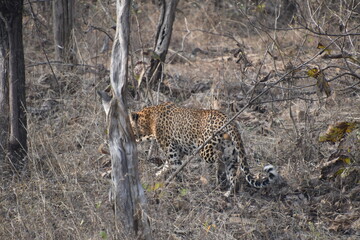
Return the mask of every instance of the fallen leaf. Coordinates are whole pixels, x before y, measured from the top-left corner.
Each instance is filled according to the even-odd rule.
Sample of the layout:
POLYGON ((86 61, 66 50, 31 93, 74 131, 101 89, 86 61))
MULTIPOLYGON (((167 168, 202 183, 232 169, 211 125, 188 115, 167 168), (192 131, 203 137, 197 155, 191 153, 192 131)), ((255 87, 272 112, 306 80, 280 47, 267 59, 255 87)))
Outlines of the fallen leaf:
POLYGON ((359 128, 360 124, 359 122, 339 122, 337 123, 329 126, 325 135, 320 136, 319 139, 320 142, 331 142, 333 143, 341 141, 345 136, 347 134, 353 131, 354 129, 359 128))
POLYGON ((98 152, 106 155, 110 155, 110 153, 108 149, 103 142, 98 148, 98 152))
POLYGON ((323 49, 327 54, 331 54, 331 49, 327 48, 320 42, 319 42, 317 46, 318 49, 323 49))
POLYGON ((325 80, 325 76, 322 71, 317 69, 318 68, 315 68, 308 70, 307 75, 314 78, 317 80, 317 86, 320 92, 320 93, 325 92, 325 93, 328 98, 331 94, 331 89, 326 79, 325 80))
POLYGON ((203 185, 207 185, 208 183, 208 181, 205 177, 201 176, 200 177, 200 181, 203 185))

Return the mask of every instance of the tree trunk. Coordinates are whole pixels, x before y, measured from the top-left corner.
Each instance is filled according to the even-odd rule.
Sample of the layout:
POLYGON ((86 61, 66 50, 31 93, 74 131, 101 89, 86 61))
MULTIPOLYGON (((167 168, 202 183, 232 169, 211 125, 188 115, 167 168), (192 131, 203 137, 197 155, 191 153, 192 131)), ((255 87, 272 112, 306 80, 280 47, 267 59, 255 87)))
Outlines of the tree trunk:
POLYGON ((68 63, 76 63, 76 52, 75 47, 72 40, 72 35, 74 19, 74 0, 53 0, 53 28, 54 34, 55 52, 55 56, 57 60, 62 61, 68 63))
POLYGON ((9 107, 10 135, 8 149, 9 147, 10 157, 11 161, 16 170, 21 170, 21 169, 25 163, 27 152, 27 133, 26 110, 25 85, 25 75, 24 56, 22 36, 22 20, 23 0, 5 0, 0 3, 0 16, 2 21, 4 22, 8 37, 9 49, 9 107))
POLYGON ((175 18, 175 14, 177 3, 178 5, 178 0, 161 0, 161 12, 158 25, 153 56, 151 58, 151 63, 147 78, 148 78, 149 87, 156 86, 162 74, 162 64, 165 60, 168 49, 170 43, 172 32, 173 23, 175 18))
POLYGON ((9 46, 7 33, 4 21, 0 20, 0 179, 2 179, 4 170, 5 159, 7 154, 7 147, 9 139, 9 109, 8 88, 8 68, 9 60, 7 55, 9 46))
POLYGON ((130 0, 117 0, 117 23, 115 40, 113 44, 111 63, 110 78, 114 96, 111 101, 109 113, 107 117, 109 127, 108 131, 109 135, 109 146, 112 159, 112 197, 114 201, 116 219, 122 223, 126 233, 138 238, 145 239, 151 239, 151 231, 147 216, 144 212, 146 202, 144 192, 139 179, 137 151, 134 135, 130 127, 127 105, 125 101, 125 88, 127 84, 128 55, 129 33, 130 26, 129 17, 130 0))

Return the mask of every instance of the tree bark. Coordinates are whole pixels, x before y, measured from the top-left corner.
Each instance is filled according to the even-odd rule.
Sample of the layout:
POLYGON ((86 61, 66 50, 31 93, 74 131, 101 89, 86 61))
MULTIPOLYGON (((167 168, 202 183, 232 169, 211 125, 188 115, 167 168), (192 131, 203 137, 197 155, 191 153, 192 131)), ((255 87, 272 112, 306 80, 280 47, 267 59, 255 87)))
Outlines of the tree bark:
POLYGON ((7 33, 4 21, 0 20, 0 180, 3 176, 5 160, 8 151, 7 147, 9 139, 9 109, 8 88, 8 71, 9 67, 8 51, 9 46, 7 33))
POLYGON ((168 49, 170 43, 172 32, 173 23, 175 18, 175 13, 178 2, 178 0, 161 0, 161 11, 155 40, 155 44, 153 56, 151 58, 151 62, 150 69, 147 76, 150 87, 156 86, 158 82, 161 78, 162 72, 162 64, 165 60, 168 49))
POLYGON ((109 126, 108 132, 109 134, 109 145, 112 162, 112 197, 114 202, 116 219, 121 222, 127 234, 143 239, 151 239, 151 231, 148 219, 144 211, 146 202, 145 198, 144 191, 141 185, 138 170, 138 162, 136 145, 134 135, 130 127, 127 105, 125 99, 125 87, 127 83, 128 55, 129 33, 130 26, 129 17, 130 0, 117 0, 117 23, 115 40, 113 46, 111 60, 110 80, 113 91, 113 97, 111 101, 109 113, 107 117, 109 126))
POLYGON ((0 3, 0 16, 5 26, 8 38, 9 48, 9 114, 10 132, 8 148, 10 153, 10 158, 12 163, 16 170, 21 170, 25 163, 27 152, 27 133, 26 110, 25 85, 25 73, 24 56, 22 34, 22 20, 23 0, 5 0, 0 3))
POLYGON ((62 61, 68 63, 76 63, 76 52, 75 47, 72 40, 72 35, 74 19, 74 0, 53 0, 53 26, 55 49, 55 56, 57 60, 62 61))

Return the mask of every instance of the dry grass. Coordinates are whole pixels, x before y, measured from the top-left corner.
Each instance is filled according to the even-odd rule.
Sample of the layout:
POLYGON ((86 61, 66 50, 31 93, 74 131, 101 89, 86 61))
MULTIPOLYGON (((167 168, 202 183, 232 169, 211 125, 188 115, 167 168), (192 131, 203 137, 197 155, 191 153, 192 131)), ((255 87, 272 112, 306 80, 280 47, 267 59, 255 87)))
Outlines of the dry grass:
MULTIPOLYGON (((316 80, 306 77, 305 70, 300 70, 291 84, 284 81, 259 100, 267 103, 248 109, 238 118, 249 158, 254 171, 259 171, 267 161, 277 166, 282 178, 278 184, 267 189, 257 190, 250 187, 241 178, 238 194, 226 200, 219 189, 206 181, 210 179, 207 164, 196 160, 184 169, 181 182, 175 181, 167 188, 160 191, 153 188, 164 179, 154 177, 155 165, 147 160, 149 143, 140 144, 139 149, 141 177, 148 198, 148 210, 155 239, 357 239, 360 235, 359 177, 355 176, 323 181, 319 181, 320 167, 336 149, 336 145, 318 143, 318 136, 325 131, 328 125, 340 121, 360 121, 360 98, 358 87, 340 91, 360 80, 345 76, 330 82, 333 93, 330 97, 320 101, 316 94, 306 96, 309 100, 298 99, 274 101, 296 96, 285 89, 289 87, 314 84, 316 80)), ((101 27, 113 35, 111 28, 115 16, 104 12, 114 13, 114 4, 99 3, 93 4, 78 3, 77 12, 86 22, 79 19, 76 25, 76 39, 78 46, 79 62, 95 68, 54 66, 59 85, 45 83, 42 76, 52 73, 47 65, 29 65, 46 61, 37 35, 45 36, 44 47, 52 59, 51 34, 47 28, 36 29, 30 16, 25 17, 24 33, 27 65, 28 106, 34 109, 28 116, 29 150, 29 163, 24 174, 2 182, 0 197, 0 239, 126 239, 120 227, 116 225, 108 197, 110 179, 102 176, 108 169, 109 156, 99 154, 96 148, 105 141, 104 115, 94 90, 104 88, 108 82, 108 73, 96 74, 92 70, 101 69, 100 64, 109 69, 110 51, 100 52, 105 34, 89 29, 90 25, 101 27)), ((218 107, 231 116, 245 104, 246 90, 274 69, 276 76, 265 83, 272 83, 285 72, 285 66, 290 60, 295 66, 314 56, 316 51, 317 37, 304 31, 268 32, 271 36, 277 35, 278 50, 267 34, 256 31, 241 17, 226 8, 215 11, 209 1, 197 4, 185 1, 179 4, 170 53, 181 51, 182 58, 174 58, 172 64, 165 65, 169 89, 160 94, 161 99, 175 101, 187 106, 218 107), (243 44, 248 58, 254 64, 245 71, 228 50, 236 48, 236 42, 224 35, 231 33, 243 44), (197 47, 207 52, 194 57, 190 54, 197 47), (267 49, 279 57, 276 61, 266 53, 267 49), (283 62, 279 55, 278 49, 283 50, 283 62), (175 87, 171 82, 180 85, 175 87)), ((137 23, 132 15, 132 62, 141 59, 138 49, 152 47, 155 28, 158 18, 155 5, 138 2, 137 23)), ((310 63, 322 68, 332 65, 344 66, 343 60, 327 60, 317 57, 310 63)), ((49 18, 51 12, 38 5, 35 9, 44 19, 49 18)), ((145 102, 129 99, 129 105, 137 110, 145 102)), ((327 72, 326 78, 330 79, 343 71, 339 68, 327 72)), ((162 157, 155 144, 151 157, 162 157)), ((355 49, 359 47, 359 37, 353 37, 355 49)), ((316 91, 316 87, 312 86, 305 91, 316 91)))

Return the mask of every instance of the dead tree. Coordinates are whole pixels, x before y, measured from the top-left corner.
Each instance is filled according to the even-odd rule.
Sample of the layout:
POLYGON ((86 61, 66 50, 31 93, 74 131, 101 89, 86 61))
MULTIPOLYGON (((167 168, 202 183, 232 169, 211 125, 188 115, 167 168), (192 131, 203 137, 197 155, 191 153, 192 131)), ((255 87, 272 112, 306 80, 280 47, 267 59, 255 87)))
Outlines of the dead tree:
POLYGON ((147 76, 148 80, 148 86, 152 87, 157 85, 158 81, 161 77, 163 68, 162 63, 164 63, 170 42, 171 39, 173 23, 175 18, 175 13, 178 2, 178 0, 161 0, 161 11, 159 20, 157 28, 157 32, 155 40, 155 46, 151 58, 150 69, 147 76))
POLYGON ((125 233, 134 237, 142 239, 151 239, 151 233, 149 221, 144 211, 146 202, 145 198, 144 191, 141 185, 138 170, 138 162, 137 151, 134 134, 131 129, 128 113, 128 108, 125 99, 125 95, 127 82, 128 56, 128 49, 130 29, 129 16, 130 0, 117 0, 117 20, 116 33, 112 51, 110 76, 113 93, 112 99, 105 92, 99 93, 103 98, 104 109, 107 114, 107 119, 109 139, 109 147, 112 161, 112 188, 110 196, 114 204, 115 215, 117 220, 121 223, 125 230, 125 233))
POLYGON ((76 52, 75 47, 72 40, 72 35, 74 20, 74 0, 53 0, 53 26, 55 49, 55 56, 57 60, 63 61, 69 63, 76 63, 76 52))
MULTIPOLYGON (((23 0, 4 0, 0 2, 0 27, 5 27, 6 28, 1 30, 3 38, 0 39, 1 49, 5 50, 6 56, 8 56, 8 66, 3 71, 8 72, 8 76, 1 73, 2 78, 8 78, 8 94, 6 87, 6 80, 2 79, 2 86, 0 94, 5 94, 1 97, 5 100, 5 105, 8 98, 9 108, 9 116, 8 120, 9 124, 9 137, 7 146, 11 162, 16 170, 20 170, 25 163, 27 152, 27 132, 25 86, 25 72, 24 57, 22 33, 22 20, 23 0), (6 36, 4 39, 4 30, 6 32, 6 36)), ((2 107, 1 112, 6 111, 2 107)), ((5 58, 1 60, 7 62, 5 58)))
POLYGON ((8 47, 8 39, 5 24, 0 18, 0 78, 0 179, 3 171, 5 160, 7 153, 7 148, 9 136, 9 115, 8 82, 8 68, 9 60, 7 55, 8 47))

